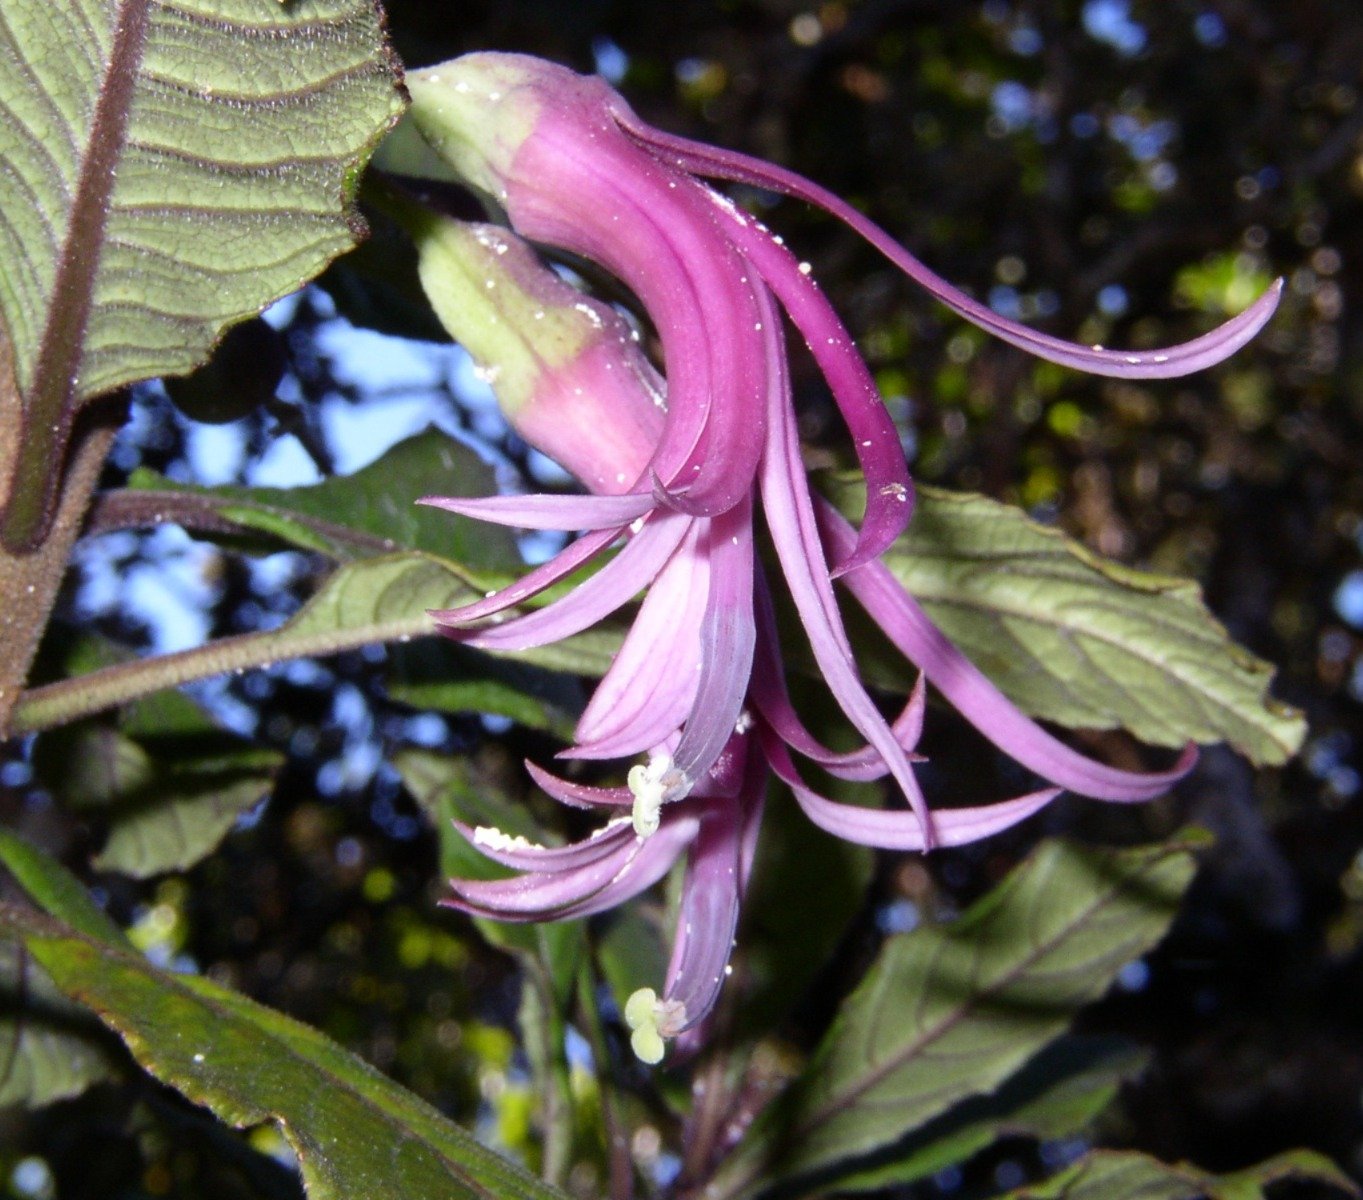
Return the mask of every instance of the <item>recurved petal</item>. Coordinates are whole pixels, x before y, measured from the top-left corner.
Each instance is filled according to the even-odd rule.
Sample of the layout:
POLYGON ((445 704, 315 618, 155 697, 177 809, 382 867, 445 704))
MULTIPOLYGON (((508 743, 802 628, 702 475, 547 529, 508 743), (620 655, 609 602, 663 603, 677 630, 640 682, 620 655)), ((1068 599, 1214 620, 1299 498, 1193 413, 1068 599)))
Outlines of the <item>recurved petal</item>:
POLYGON ((483 600, 453 609, 430 610, 431 617, 441 625, 458 627, 470 624, 527 600, 567 576, 609 545, 624 532, 623 527, 591 532, 583 535, 550 560, 533 569, 514 583, 483 600))
POLYGON ((562 598, 534 612, 507 621, 502 624, 459 634, 460 641, 484 649, 523 649, 555 642, 579 633, 631 600, 653 580, 686 534, 690 520, 677 514, 656 514, 609 563, 562 598))
POLYGON ((635 493, 619 495, 569 495, 537 494, 473 498, 432 496, 423 498, 417 503, 439 508, 482 521, 524 529, 564 531, 619 529, 651 511, 656 506, 652 495, 635 493))
MULTIPOLYGON (((1001 750, 1046 779, 1065 788, 1090 797, 1119 802, 1144 801, 1163 793, 1190 770, 1197 757, 1196 746, 1189 745, 1171 769, 1149 773, 1126 772, 1095 761, 1066 746, 1024 714, 938 629, 883 563, 876 561, 843 578, 843 583, 890 639, 959 712, 1001 750)), ((820 526, 831 547, 851 547, 856 535, 851 526, 826 500, 816 498, 820 526)))
POLYGON ((691 814, 666 820, 660 829, 647 839, 639 839, 627 825, 624 836, 609 834, 614 839, 611 853, 576 870, 547 874, 532 872, 510 879, 489 881, 451 880, 455 896, 441 902, 474 914, 511 922, 565 919, 585 916, 605 910, 645 890, 664 875, 696 835, 699 821, 691 814))
POLYGON ((850 432, 866 483, 867 505, 854 554, 834 568, 835 577, 881 554, 906 528, 913 509, 913 490, 899 435, 855 342, 804 266, 764 228, 722 196, 710 193, 718 211, 728 221, 730 235, 772 290, 804 338, 827 381, 850 432))
MULTIPOLYGON (((807 817, 816 825, 843 840, 887 850, 925 850, 922 824, 912 811, 868 809, 831 801, 813 792, 802 782, 783 746, 769 736, 763 741, 769 749, 772 766, 778 777, 789 786, 807 817)), ((933 810, 932 826, 935 846, 956 846, 986 838, 1022 821, 1049 803, 1060 793, 1060 788, 1049 788, 1007 801, 976 807, 933 810)))
POLYGON ((518 871, 550 874, 581 869, 617 851, 620 845, 634 836, 631 823, 622 817, 596 830, 585 840, 556 847, 535 845, 522 838, 512 837, 499 830, 486 827, 471 827, 461 822, 453 822, 457 831, 483 856, 501 865, 518 871))
POLYGON ((626 757, 656 745, 669 733, 679 729, 694 705, 701 661, 701 629, 710 591, 710 563, 702 551, 706 522, 695 521, 681 545, 658 574, 645 597, 629 633, 579 721, 575 734, 577 743, 568 753, 570 757, 595 758, 626 757))
MULTIPOLYGON (((762 718, 786 744, 836 777, 856 781, 867 781, 882 778, 890 769, 875 748, 869 745, 847 752, 833 751, 815 738, 800 719, 791 702, 785 682, 771 601, 764 581, 759 574, 757 594, 757 646, 749 695, 751 702, 762 718)), ((903 710, 889 728, 911 763, 923 760, 913 752, 921 736, 925 707, 924 682, 921 675, 903 710)))
POLYGON ((671 959, 668 968, 665 999, 681 1004, 685 1021, 673 1034, 695 1026, 709 1014, 725 979, 739 913, 740 889, 742 814, 737 804, 713 805, 701 818, 699 832, 689 853, 671 959))
MULTIPOLYGON (((773 543, 818 666, 843 712, 879 755, 905 795, 922 824, 927 844, 932 844, 931 817, 906 754, 861 684, 837 607, 801 459, 788 395, 774 397, 769 412, 769 443, 760 478, 764 508, 773 543)), ((855 532, 833 546, 838 558, 845 559, 854 551, 855 532)), ((876 559, 848 577, 858 577, 878 564, 876 559)))
POLYGON ((979 327, 1041 358, 1094 374, 1131 378, 1167 378, 1185 375, 1223 361, 1255 336, 1276 310, 1283 284, 1279 278, 1245 311, 1203 336, 1178 345, 1150 350, 1126 351, 1081 345, 1048 335, 1000 316, 932 271, 892 237, 832 192, 786 169, 737 152, 722 150, 658 131, 640 121, 622 101, 612 110, 616 120, 637 142, 654 150, 669 163, 703 176, 726 179, 785 194, 824 209, 848 225, 936 299, 979 327))
POLYGON ((627 787, 602 788, 570 782, 545 770, 527 759, 525 765, 528 772, 538 785, 553 798, 572 807, 592 810, 600 808, 631 808, 634 802, 634 796, 627 787))
POLYGON ((755 638, 753 608, 754 563, 751 497, 746 497, 731 509, 707 522, 703 550, 709 563, 710 587, 700 633, 700 672, 694 703, 673 758, 675 768, 694 782, 710 771, 734 732, 751 676, 755 638))

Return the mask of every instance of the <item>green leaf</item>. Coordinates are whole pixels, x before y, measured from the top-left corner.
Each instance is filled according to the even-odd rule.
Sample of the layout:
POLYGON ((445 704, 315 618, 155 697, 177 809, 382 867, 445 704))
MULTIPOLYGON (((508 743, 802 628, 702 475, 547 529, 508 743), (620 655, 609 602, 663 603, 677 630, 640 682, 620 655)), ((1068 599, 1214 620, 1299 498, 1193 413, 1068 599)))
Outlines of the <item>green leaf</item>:
POLYGON ((0 1109, 20 1105, 31 1108, 79 1095, 93 1084, 118 1077, 128 1069, 120 1046, 88 1011, 68 1000, 15 942, 0 942, 0 1109))
MULTIPOLYGON (((846 930, 859 913, 874 870, 874 854, 870 850, 833 837, 811 824, 786 795, 775 795, 764 816, 751 885, 744 906, 736 973, 743 990, 738 1014, 739 1032, 757 1036, 780 1024, 829 962, 846 930)), ((822 790, 828 797, 850 803, 858 788, 830 778, 822 790)))
MULTIPOLYGON (((459 565, 418 551, 355 561, 339 567, 300 611, 278 630, 219 639, 203 647, 121 664, 27 692, 16 708, 12 726, 15 733, 36 731, 195 680, 296 658, 326 655, 381 642, 404 642, 436 633, 427 611, 464 604, 483 594, 459 565)), ((563 642, 506 656, 565 672, 602 675, 622 637, 618 626, 600 625, 563 642)))
POLYGON ((86 937, 117 949, 127 949, 129 944, 122 931, 103 910, 92 901, 83 885, 71 874, 34 846, 5 829, 0 828, 0 862, 35 903, 86 937))
POLYGON ((204 360, 224 328, 305 283, 363 233, 351 206, 358 174, 374 145, 403 107, 374 0, 198 0, 176 5, 143 0, 48 0, 43 4, 11 6, 0 29, 0 106, 4 109, 0 198, 0 334, 11 364, 0 380, 0 417, 17 440, 18 467, 7 488, 6 541, 15 546, 33 541, 43 529, 53 464, 60 463, 75 409, 83 402, 136 380, 188 371, 204 360))
POLYGON ((387 692, 394 699, 421 709, 437 709, 447 712, 473 712, 503 716, 525 727, 541 730, 569 742, 584 702, 582 685, 576 678, 486 654, 443 640, 437 643, 396 646, 389 657, 392 669, 387 692))
MULTIPOLYGON (((90 1013, 69 1001, 15 943, 0 943, 0 1107, 21 1104, 31 1107, 78 1095, 92 1084, 119 1075, 124 1070, 121 1051, 90 1013)), ((121 930, 94 904, 78 880, 48 856, 7 830, 0 829, 0 862, 35 902, 87 937, 116 948, 129 948, 121 930)))
POLYGON ((1006 1194, 1015 1200, 1266 1200, 1268 1186, 1286 1180, 1309 1181, 1352 1196, 1360 1194, 1355 1183, 1331 1161, 1314 1151, 1301 1149, 1282 1153, 1249 1168, 1224 1175, 1210 1174, 1188 1163, 1168 1164, 1136 1152, 1095 1151, 1042 1184, 1025 1186, 1006 1194))
MULTIPOLYGON (((1266 694, 1274 668, 1234 644, 1203 604, 1198 586, 1189 580, 1140 572, 1100 558, 1056 530, 1030 521, 1021 511, 982 497, 921 487, 911 527, 883 557, 891 570, 948 636, 1023 710, 1072 728, 1124 728, 1148 743, 1172 747, 1225 740, 1259 764, 1280 764, 1298 750, 1306 733, 1303 715, 1266 694)), ((859 515, 864 495, 862 481, 839 476, 829 491, 834 503, 851 516, 859 515)))
POLYGON ((954 1164, 959 1164, 1002 1137, 1015 1135, 1050 1140, 1074 1135, 1090 1125, 1115 1099, 1121 1082, 1141 1072, 1149 1055, 1117 1039, 1067 1035, 1051 1043, 992 1094, 967 1099, 894 1144, 874 1153, 865 1163, 849 1164, 852 1175, 835 1177, 839 1192, 873 1190, 917 1181, 954 1164))
POLYGON ((188 523, 214 521, 265 534, 276 541, 346 561, 410 549, 421 550, 459 562, 472 572, 517 573, 522 565, 511 530, 415 503, 429 495, 476 496, 496 494, 497 486, 492 470, 474 451, 434 428, 397 443, 374 463, 347 476, 335 477, 311 486, 290 488, 200 487, 175 483, 145 468, 134 471, 128 491, 115 494, 116 502, 143 512, 149 505, 172 517, 182 511, 188 523))
POLYGON ((1064 1029, 1078 1010, 1101 994, 1121 967, 1147 950, 1164 934, 1193 871, 1192 850, 1206 840, 1191 835, 1166 845, 1105 852, 1056 842, 1045 844, 995 889, 950 925, 923 928, 887 941, 880 957, 844 1005, 803 1076, 761 1116, 716 1176, 712 1197, 757 1196, 777 1186, 807 1180, 888 1145, 965 1098, 994 1088, 1064 1029))
MULTIPOLYGON (((515 924, 474 917, 473 922, 488 942, 518 958, 522 973, 522 995, 518 1020, 540 1110, 546 1178, 557 1181, 564 1173, 577 1120, 564 1039, 568 1011, 574 1000, 580 966, 586 952, 585 923, 580 921, 515 924)), ((495 748, 474 756, 453 757, 422 750, 405 750, 394 756, 394 765, 419 806, 431 817, 439 834, 441 871, 445 876, 482 879, 506 876, 509 872, 484 857, 453 827, 455 818, 471 826, 491 826, 512 834, 538 840, 539 834, 524 805, 507 794, 501 776, 511 765, 495 748)))
POLYGON ((297 1156, 306 1192, 313 1200, 349 1200, 353 1197, 383 1197, 388 1200, 460 1200, 495 1197, 549 1200, 563 1196, 480 1145, 472 1136, 319 1033, 202 978, 161 972, 139 957, 83 940, 56 922, 25 912, 6 910, 2 918, 65 993, 93 1009, 118 1034, 146 1071, 237 1128, 275 1121, 297 1156))
POLYGON ((217 848, 238 818, 270 792, 284 756, 258 748, 216 727, 195 703, 176 693, 167 693, 129 709, 118 726, 104 721, 85 722, 43 735, 34 757, 39 778, 64 802, 78 809, 94 809, 108 822, 109 836, 94 866, 142 878, 190 867, 217 848))
POLYGON ((642 905, 635 903, 605 913, 598 924, 600 931, 596 941, 596 956, 601 974, 615 1000, 617 1008, 622 1012, 630 996, 645 986, 660 990, 660 984, 665 978, 669 955, 669 940, 660 920, 651 918, 642 905))

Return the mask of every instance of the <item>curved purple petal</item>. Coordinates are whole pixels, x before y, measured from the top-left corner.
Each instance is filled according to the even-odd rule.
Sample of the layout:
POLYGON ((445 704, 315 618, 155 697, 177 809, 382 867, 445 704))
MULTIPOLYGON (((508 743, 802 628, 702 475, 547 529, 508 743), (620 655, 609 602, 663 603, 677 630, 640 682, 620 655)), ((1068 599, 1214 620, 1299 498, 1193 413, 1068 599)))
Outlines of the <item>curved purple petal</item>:
POLYGON ((982 329, 1038 357, 1093 374, 1126 378, 1167 378, 1185 375, 1223 361, 1253 338, 1274 314, 1284 282, 1277 279, 1251 306, 1207 334, 1176 346, 1144 351, 1116 351, 1072 343, 1035 330, 1000 316, 933 272, 892 237, 836 195, 791 171, 737 152, 722 150, 661 132, 641 122, 621 98, 613 108, 615 119, 635 141, 655 152, 668 167, 742 183, 777 192, 820 207, 849 226, 937 300, 982 329))
POLYGON ((701 549, 705 522, 695 521, 681 545, 654 579, 622 646, 579 721, 570 756, 585 758, 627 757, 658 744, 669 732, 679 729, 694 705, 701 658, 701 630, 710 588, 709 561, 701 549))
MULTIPOLYGON (((758 633, 750 699, 762 718, 787 745, 838 778, 863 782, 882 778, 889 769, 875 748, 868 745, 851 752, 833 751, 818 741, 801 721, 792 704, 786 686, 775 629, 775 618, 765 584, 759 574, 757 600, 758 633)), ((921 674, 905 707, 889 728, 911 762, 923 761, 913 751, 921 736, 926 700, 923 678, 921 674)))
POLYGON ((776 241, 769 232, 725 198, 712 192, 710 197, 729 224, 731 237, 770 287, 803 336, 830 387, 849 430, 866 483, 867 503, 855 553, 833 570, 834 577, 883 553, 906 528, 913 509, 912 484, 896 427, 851 336, 813 279, 803 271, 792 253, 776 241))
MULTIPOLYGON (((800 456, 783 364, 774 376, 776 390, 770 400, 768 449, 763 460, 760 483, 768 525, 782 568, 820 670, 845 714, 883 759, 922 824, 926 843, 932 844, 931 817, 906 755, 860 682, 836 604, 800 456)), ((855 543, 855 533, 834 547, 840 558, 849 557, 855 543)), ((857 578, 877 565, 875 560, 851 574, 857 578)))
MULTIPOLYGON (((1145 801, 1163 793, 1190 770, 1197 757, 1196 746, 1189 745, 1171 769, 1146 774, 1124 771, 1094 761, 1063 744, 1022 712, 937 628, 883 563, 876 561, 843 578, 843 583, 908 660, 916 665, 945 698, 991 742, 1020 763, 1060 786, 1090 797, 1118 802, 1145 801)), ((825 499, 817 498, 819 524, 831 546, 850 546, 856 537, 853 528, 825 499)))
MULTIPOLYGON (((925 851, 922 825, 911 811, 870 809, 831 801, 813 792, 802 782, 784 746, 769 734, 764 741, 774 773, 791 789, 803 811, 814 824, 843 840, 886 850, 925 851)), ((1059 796, 1061 788, 1048 788, 1011 800, 978 807, 933 810, 934 845, 945 847, 957 846, 986 838, 1026 819, 1059 796)))
POLYGON ((550 643, 577 634, 628 602, 652 581, 685 536, 690 520, 675 514, 657 514, 643 527, 609 563, 566 595, 543 608, 492 627, 454 633, 462 642, 479 648, 517 650, 550 643))
MULTIPOLYGON (((862 845, 891 851, 920 851, 924 849, 921 828, 912 812, 865 809, 828 800, 782 775, 807 817, 816 825, 840 839, 862 845)), ((1005 802, 975 808, 935 809, 933 815, 936 844, 943 847, 957 846, 989 837, 1020 822, 1038 811, 1060 794, 1061 789, 1051 788, 1005 802)))
POLYGON ((588 810, 600 807, 630 809, 635 801, 633 795, 627 787, 600 788, 571 782, 553 774, 526 759, 525 764, 528 773, 545 792, 555 799, 569 806, 588 810))
POLYGON ((532 845, 521 838, 510 837, 498 830, 470 826, 458 821, 454 822, 455 828, 476 851, 493 862, 518 871, 551 874, 577 870, 615 852, 619 844, 635 837, 632 825, 627 819, 618 818, 616 822, 597 829, 587 838, 575 843, 554 847, 532 845))
POLYGON ((710 806, 700 820, 699 831, 689 853, 664 996, 680 1004, 685 1017, 675 1033, 700 1023, 712 1010, 727 973, 739 912, 740 891, 740 850, 743 828, 742 814, 738 806, 724 803, 710 806))
POLYGON ((505 206, 515 229, 525 237, 574 252, 605 266, 639 297, 661 336, 668 387, 667 415, 652 466, 671 489, 684 489, 683 510, 705 515, 727 509, 749 490, 763 442, 760 409, 764 385, 754 281, 749 282, 742 258, 725 237, 702 186, 688 175, 668 168, 614 125, 607 112, 613 92, 600 82, 562 74, 553 103, 543 107, 533 135, 522 144, 506 182, 505 206))
POLYGON ((707 522, 704 551, 710 566, 709 595, 701 630, 700 674, 695 700, 673 758, 675 768, 694 783, 710 770, 733 734, 751 675, 755 636, 753 609, 753 558, 752 498, 746 497, 731 509, 707 522))
POLYGON ((622 528, 589 532, 583 535, 550 560, 533 569, 514 583, 477 602, 451 609, 429 611, 432 618, 441 624, 455 627, 474 622, 520 603, 558 582, 608 546, 626 531, 622 528))
POLYGON ((667 872, 687 845, 695 838, 700 821, 694 815, 668 820, 650 839, 640 839, 626 826, 627 840, 620 840, 613 853, 580 869, 546 876, 535 872, 509 879, 489 881, 451 880, 455 895, 441 902, 476 915, 514 922, 581 917, 613 907, 650 887, 667 872))
POLYGON ((476 498, 426 496, 416 503, 446 510, 485 522, 527 529, 573 532, 583 530, 618 529, 647 514, 655 507, 654 498, 648 494, 633 493, 618 495, 560 495, 546 494, 514 495, 476 498))

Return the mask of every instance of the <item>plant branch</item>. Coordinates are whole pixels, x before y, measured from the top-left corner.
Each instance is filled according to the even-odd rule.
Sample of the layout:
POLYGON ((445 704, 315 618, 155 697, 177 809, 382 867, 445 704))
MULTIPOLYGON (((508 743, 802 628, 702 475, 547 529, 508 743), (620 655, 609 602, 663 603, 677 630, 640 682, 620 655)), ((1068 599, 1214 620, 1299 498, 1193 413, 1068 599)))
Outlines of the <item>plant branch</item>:
POLYGON ((379 642, 404 640, 433 634, 432 622, 423 610, 408 616, 346 632, 326 630, 311 636, 299 636, 286 630, 244 634, 218 639, 202 647, 121 663, 25 692, 15 708, 10 725, 14 733, 37 732, 112 708, 164 689, 222 674, 271 665, 280 660, 327 655, 379 642))
POLYGON ((0 545, 0 740, 23 729, 13 720, 22 690, 58 592, 74 544, 82 529, 85 515, 108 452, 126 411, 126 394, 122 394, 114 401, 95 403, 82 411, 74 427, 71 454, 61 482, 56 512, 47 537, 31 550, 14 552, 0 545))

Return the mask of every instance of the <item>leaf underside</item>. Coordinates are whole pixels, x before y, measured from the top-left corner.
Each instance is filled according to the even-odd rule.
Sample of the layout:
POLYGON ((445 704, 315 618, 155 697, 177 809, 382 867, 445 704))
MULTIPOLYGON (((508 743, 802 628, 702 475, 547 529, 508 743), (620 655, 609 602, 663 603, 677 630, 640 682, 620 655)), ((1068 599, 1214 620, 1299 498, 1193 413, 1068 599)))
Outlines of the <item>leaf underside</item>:
POLYGON ((203 361, 224 328, 302 285, 353 243, 362 229, 350 203, 366 155, 401 110, 397 71, 370 0, 47 0, 0 11, 0 341, 7 345, 13 368, 0 414, 22 421, 17 463, 7 488, 6 541, 30 541, 41 527, 46 494, 79 404, 142 378, 187 372, 203 361))
MULTIPOLYGON (((1070 728, 1125 729, 1147 743, 1166 746, 1225 741, 1258 764, 1280 764, 1297 751, 1306 733, 1302 714, 1267 695, 1274 668, 1238 646, 1205 607, 1198 586, 1190 580, 1137 571, 1098 557, 1056 530, 1034 523, 1020 510, 980 496, 923 487, 909 529, 883 557, 886 564, 946 634, 1022 709, 1070 728)), ((861 482, 839 478, 831 483, 830 498, 852 516, 860 512, 864 494, 861 482)))

